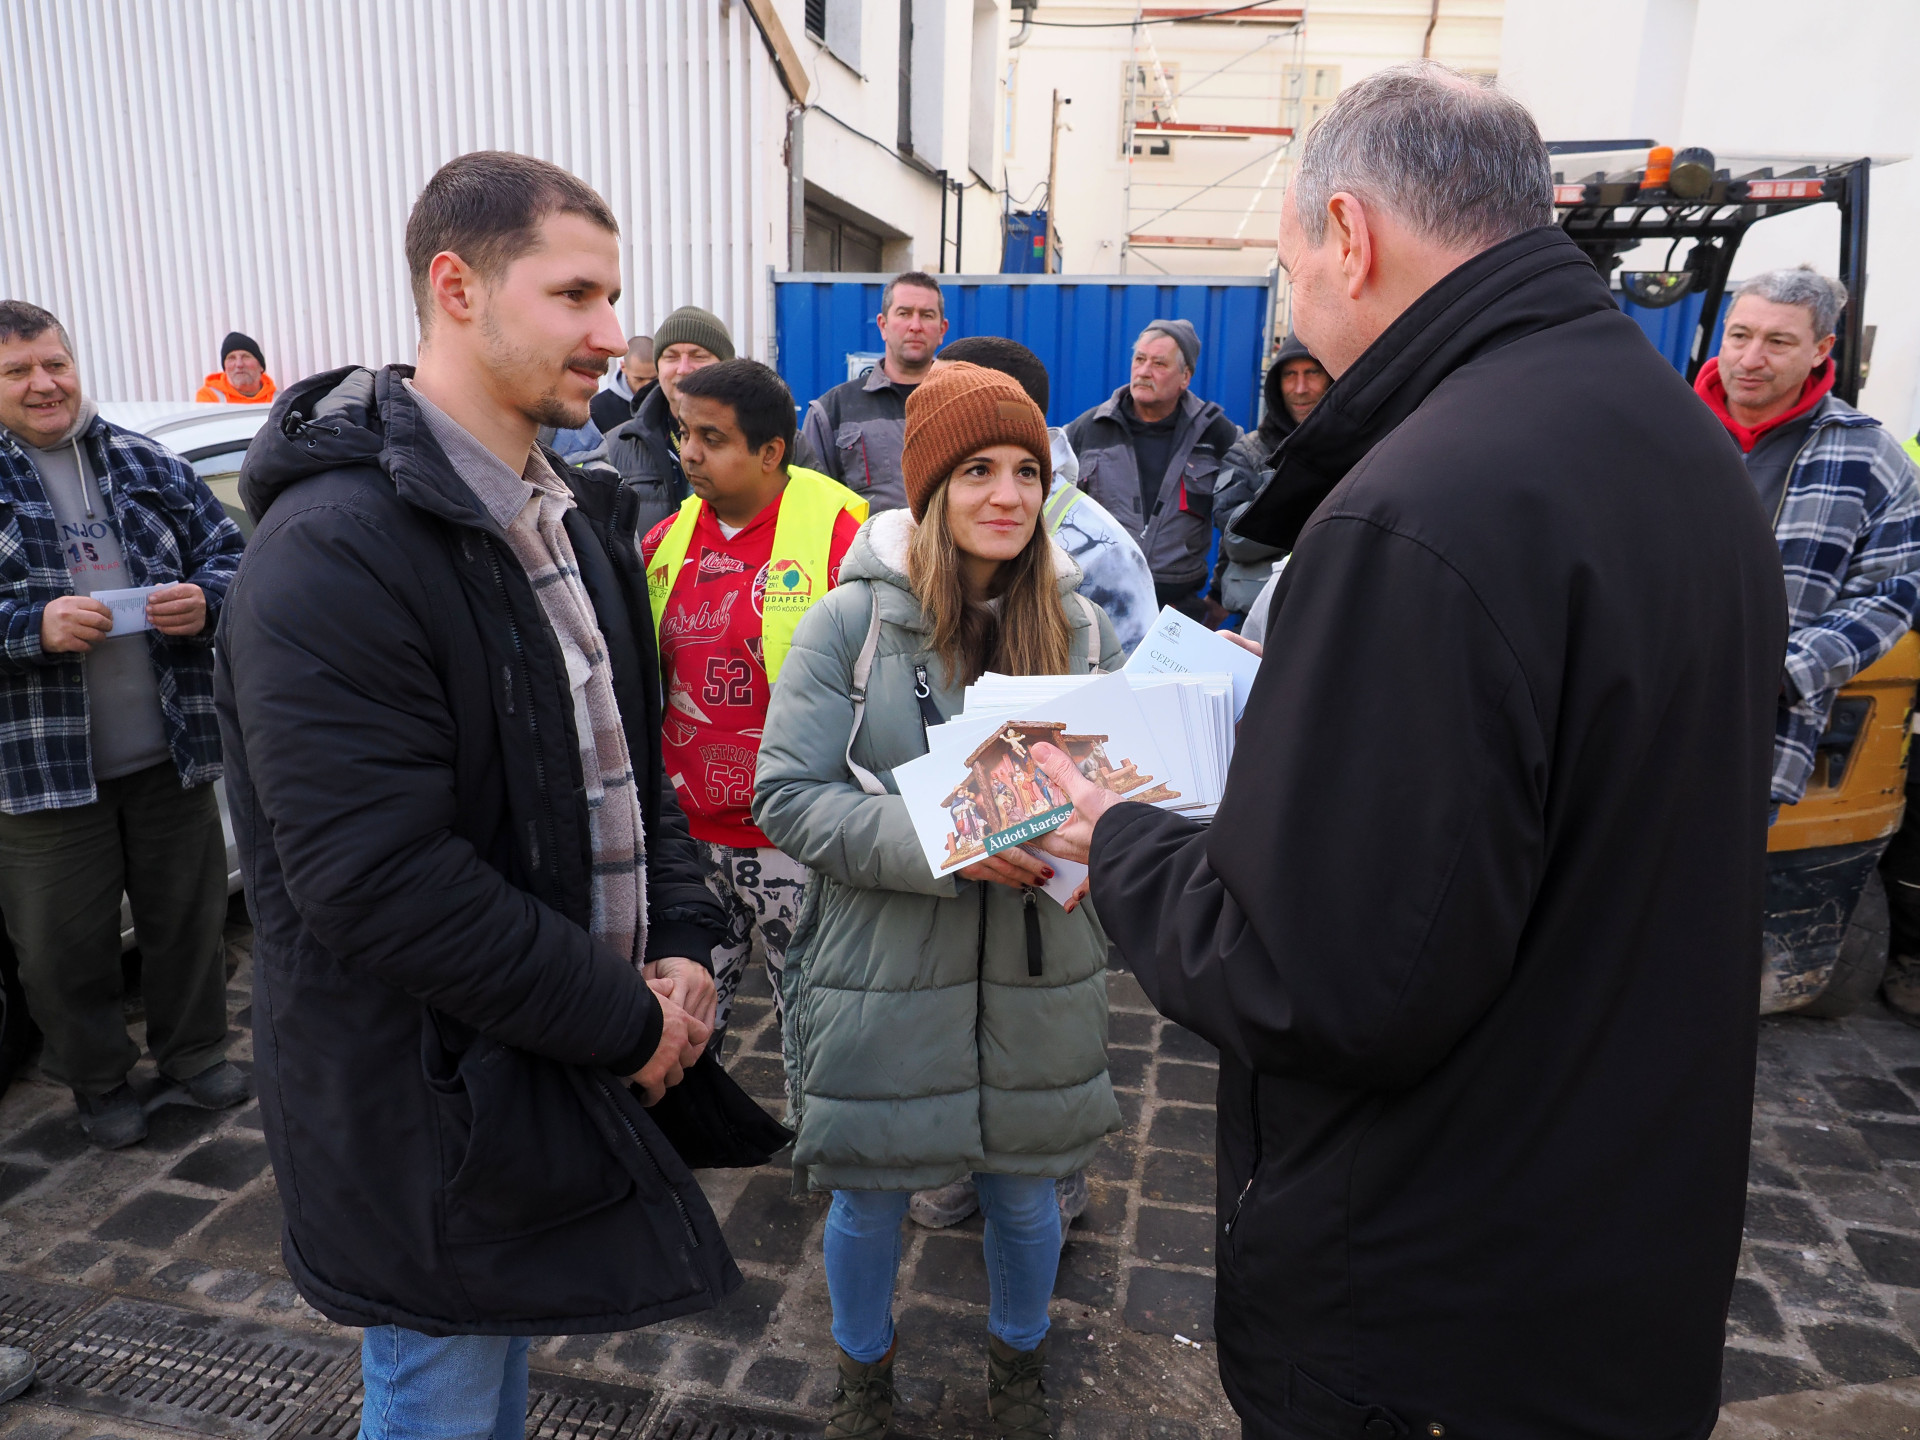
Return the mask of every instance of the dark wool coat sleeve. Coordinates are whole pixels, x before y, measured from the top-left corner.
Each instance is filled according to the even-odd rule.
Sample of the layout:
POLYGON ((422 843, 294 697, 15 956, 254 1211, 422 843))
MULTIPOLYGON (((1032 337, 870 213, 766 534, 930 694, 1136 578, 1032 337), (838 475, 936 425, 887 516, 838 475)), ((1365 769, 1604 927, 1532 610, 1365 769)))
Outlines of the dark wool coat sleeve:
POLYGON ((576 924, 512 884, 456 831, 456 729, 424 619, 450 596, 426 592, 404 547, 348 505, 309 506, 258 532, 248 555, 248 604, 228 612, 222 636, 239 729, 274 737, 248 751, 248 768, 292 902, 315 939, 344 967, 385 983, 507 1045, 577 1065, 624 1065, 653 1051, 662 1024, 656 1000, 635 970, 576 924))
POLYGON ((1464 579, 1428 548, 1366 519, 1332 516, 1304 538, 1288 578, 1298 595, 1278 616, 1241 729, 1226 799, 1211 830, 1143 805, 1116 806, 1101 822, 1093 839, 1093 900, 1155 1006, 1257 1071, 1368 1090, 1409 1085, 1441 1061, 1505 987, 1541 870, 1545 744, 1515 656, 1464 579))

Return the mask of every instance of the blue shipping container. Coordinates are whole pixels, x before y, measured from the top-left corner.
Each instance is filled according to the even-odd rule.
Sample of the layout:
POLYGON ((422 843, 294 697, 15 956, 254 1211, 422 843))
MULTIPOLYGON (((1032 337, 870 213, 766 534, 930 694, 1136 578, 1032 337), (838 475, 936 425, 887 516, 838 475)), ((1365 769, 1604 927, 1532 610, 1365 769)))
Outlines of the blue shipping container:
MULTIPOLYGON (((1218 402, 1243 429, 1256 424, 1263 364, 1269 352, 1272 280, 1260 277, 1191 277, 957 275, 940 277, 950 326, 947 340, 984 334, 1013 338, 1033 350, 1047 366, 1050 379, 1049 424, 1064 425, 1127 383, 1132 343, 1155 318, 1183 318, 1193 322, 1202 343, 1193 389, 1202 398, 1218 402)), ((803 412, 812 399, 848 378, 848 356, 882 348, 876 321, 887 276, 808 273, 773 276, 777 366, 803 412)))
MULTIPOLYGON (((1657 308, 1643 306, 1624 298, 1619 291, 1614 291, 1614 298, 1624 312, 1638 323, 1654 345, 1682 376, 1686 374, 1705 299, 1704 295, 1696 292, 1684 296, 1674 305, 1657 308)), ((1717 355, 1731 298, 1724 295, 1707 356, 1717 355)))
POLYGON ((1047 211, 1012 211, 1005 217, 1001 274, 1041 274, 1045 272, 1045 237, 1047 211))

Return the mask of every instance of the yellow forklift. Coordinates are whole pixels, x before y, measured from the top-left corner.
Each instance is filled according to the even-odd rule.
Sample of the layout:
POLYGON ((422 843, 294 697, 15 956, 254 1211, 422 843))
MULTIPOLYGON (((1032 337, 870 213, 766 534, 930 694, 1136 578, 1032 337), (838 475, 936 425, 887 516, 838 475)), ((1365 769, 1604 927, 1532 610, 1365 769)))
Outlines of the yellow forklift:
POLYGON ((1888 962, 1889 905, 1877 864, 1903 818, 1916 687, 1920 680, 1920 636, 1910 631, 1884 656, 1842 688, 1816 750, 1814 769, 1801 802, 1782 807, 1768 837, 1768 871, 1760 1007, 1762 1013, 1797 1012, 1830 1017, 1845 1016, 1875 995, 1888 962))

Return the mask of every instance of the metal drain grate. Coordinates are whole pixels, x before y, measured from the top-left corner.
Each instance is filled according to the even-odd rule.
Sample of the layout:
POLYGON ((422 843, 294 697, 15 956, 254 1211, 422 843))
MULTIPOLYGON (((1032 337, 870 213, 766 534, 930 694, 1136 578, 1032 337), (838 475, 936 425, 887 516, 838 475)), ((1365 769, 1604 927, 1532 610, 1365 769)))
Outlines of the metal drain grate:
POLYGON ((41 1360, 38 1393, 68 1407, 216 1435, 263 1440, 333 1384, 351 1364, 355 1347, 343 1340, 295 1334, 252 1322, 207 1316, 148 1302, 115 1298, 81 1322, 41 1360))
POLYGON ((0 1345, 20 1346, 43 1354, 45 1338, 99 1302, 100 1295, 85 1289, 39 1283, 10 1275, 0 1275, 0 1345))
MULTIPOLYGON (((645 1432, 645 1419, 653 1398, 649 1391, 535 1371, 531 1374, 526 1440, 638 1440, 645 1432)), ((349 1440, 357 1434, 364 1392, 356 1377, 281 1433, 280 1440, 349 1440)))
POLYGON ((692 1399, 674 1401, 656 1423, 650 1440, 807 1440, 818 1431, 793 1428, 795 1422, 789 1417, 692 1399))

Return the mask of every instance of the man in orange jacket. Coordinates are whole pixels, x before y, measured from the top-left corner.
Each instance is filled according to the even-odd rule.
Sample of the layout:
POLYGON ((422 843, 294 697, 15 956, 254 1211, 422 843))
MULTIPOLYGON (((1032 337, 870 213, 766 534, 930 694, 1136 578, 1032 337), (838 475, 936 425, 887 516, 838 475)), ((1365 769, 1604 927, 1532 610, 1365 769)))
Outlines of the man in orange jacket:
POLYGON ((263 352, 258 342, 240 332, 230 332, 221 344, 221 370, 208 375, 194 398, 199 403, 270 404, 276 396, 276 384, 265 372, 263 352))

